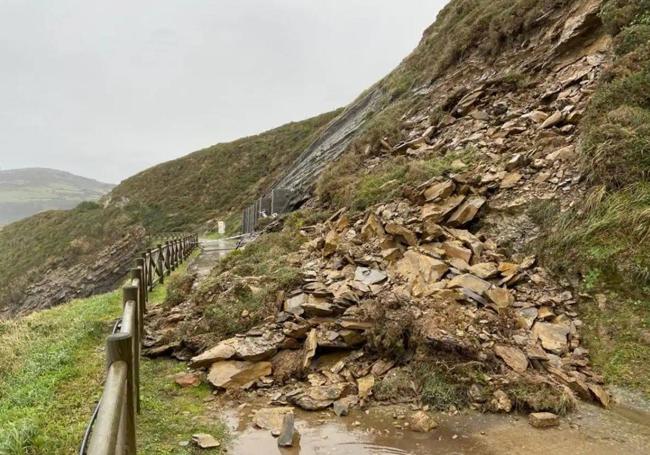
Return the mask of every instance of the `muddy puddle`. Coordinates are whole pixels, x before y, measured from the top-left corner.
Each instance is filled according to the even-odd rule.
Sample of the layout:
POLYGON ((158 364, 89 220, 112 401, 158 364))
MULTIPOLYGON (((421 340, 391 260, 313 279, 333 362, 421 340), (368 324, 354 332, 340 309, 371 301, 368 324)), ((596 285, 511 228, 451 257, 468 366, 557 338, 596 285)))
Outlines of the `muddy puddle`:
POLYGON ((438 414, 439 427, 428 434, 412 432, 403 426, 411 409, 399 406, 374 407, 366 411, 355 411, 345 417, 336 417, 331 411, 317 412, 296 411, 296 429, 299 434, 294 440, 294 447, 278 449, 276 440, 269 431, 257 429, 251 421, 255 410, 267 406, 261 402, 239 406, 235 403, 220 403, 218 413, 227 423, 234 438, 227 453, 239 455, 319 455, 338 454, 342 455, 439 454, 455 455, 474 454, 482 455, 499 454, 609 455, 614 454, 650 455, 650 428, 647 414, 635 413, 633 419, 625 412, 604 411, 591 405, 581 405, 578 412, 563 420, 559 428, 538 430, 529 426, 525 416, 467 413, 456 415, 438 414))

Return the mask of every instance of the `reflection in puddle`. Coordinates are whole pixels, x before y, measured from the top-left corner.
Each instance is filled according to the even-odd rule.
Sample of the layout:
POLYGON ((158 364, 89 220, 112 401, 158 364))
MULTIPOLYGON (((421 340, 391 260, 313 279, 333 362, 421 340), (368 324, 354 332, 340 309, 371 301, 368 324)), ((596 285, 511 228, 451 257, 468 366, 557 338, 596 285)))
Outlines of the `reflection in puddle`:
POLYGON ((238 455, 276 454, 281 455, 326 455, 330 454, 349 455, 386 455, 465 454, 491 454, 480 442, 468 437, 461 437, 450 431, 444 425, 428 434, 417 433, 399 429, 394 426, 404 424, 403 420, 394 419, 392 413, 387 409, 373 409, 367 414, 358 412, 346 417, 337 418, 327 413, 306 413, 296 409, 296 429, 299 434, 291 448, 278 448, 276 440, 268 431, 256 429, 251 422, 252 408, 245 408, 241 411, 231 409, 223 414, 235 437, 229 452, 238 455))

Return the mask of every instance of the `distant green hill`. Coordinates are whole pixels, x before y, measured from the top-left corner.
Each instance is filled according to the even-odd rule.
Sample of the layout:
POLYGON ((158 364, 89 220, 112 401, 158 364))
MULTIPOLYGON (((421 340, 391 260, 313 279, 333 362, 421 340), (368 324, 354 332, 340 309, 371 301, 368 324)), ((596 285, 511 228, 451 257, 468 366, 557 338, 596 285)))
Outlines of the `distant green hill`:
POLYGON ((67 172, 44 168, 26 168, 11 170, 0 170, 0 225, 7 224, 45 210, 60 209, 71 209, 83 201, 94 201, 110 191, 114 185, 78 176, 67 172))

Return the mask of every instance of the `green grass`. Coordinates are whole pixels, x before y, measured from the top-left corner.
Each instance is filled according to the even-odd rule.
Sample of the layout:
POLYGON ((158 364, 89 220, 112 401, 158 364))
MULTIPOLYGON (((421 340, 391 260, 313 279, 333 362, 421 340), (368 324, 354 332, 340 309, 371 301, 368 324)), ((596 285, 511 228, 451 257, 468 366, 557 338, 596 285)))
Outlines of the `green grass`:
POLYGON ((154 231, 164 231, 180 229, 194 229, 210 219, 227 217, 232 214, 239 218, 241 209, 269 188, 280 175, 315 138, 317 133, 341 111, 337 110, 298 122, 293 122, 258 135, 244 138, 228 143, 218 144, 190 154, 179 159, 158 165, 127 179, 114 189, 112 194, 115 199, 128 198, 139 212, 144 206, 149 213, 144 226, 154 231))
MULTIPOLYGON (((19 319, 0 323, 0 455, 72 454, 76 452, 95 404, 101 394, 105 370, 103 346, 115 320, 121 314, 121 290, 73 302, 19 319)), ((143 412, 139 420, 139 452, 148 454, 191 453, 192 449, 179 447, 177 442, 190 439, 193 433, 207 431, 220 438, 225 438, 224 426, 215 419, 203 423, 190 417, 199 414, 210 391, 204 386, 193 389, 180 389, 173 381, 170 375, 183 369, 183 364, 171 361, 155 361, 143 360, 141 375, 143 404, 143 412)), ((160 304, 166 297, 166 286, 158 286, 150 295, 150 305, 160 304)), ((174 274, 182 274, 187 266, 186 262, 174 274)))
POLYGON ((531 214, 544 229, 538 245, 538 252, 544 263, 560 275, 576 277, 582 290, 591 294, 608 293, 608 303, 603 306, 588 300, 581 304, 581 315, 589 329, 584 331, 584 341, 590 349, 593 363, 604 375, 608 382, 630 387, 650 396, 650 300, 650 183, 650 43, 647 39, 650 20, 650 0, 608 0, 602 9, 601 16, 607 29, 616 34, 616 59, 604 76, 591 101, 581 126, 582 133, 580 149, 582 168, 590 188, 587 197, 562 214, 550 203, 541 204, 531 210, 531 214))
POLYGON ((141 365, 141 374, 146 381, 142 381, 142 413, 138 421, 138 441, 139 453, 155 455, 178 455, 192 453, 204 453, 190 447, 182 447, 178 444, 183 441, 191 441, 192 434, 199 433, 211 434, 225 445, 229 438, 226 426, 216 417, 206 412, 205 399, 211 396, 211 388, 205 384, 193 388, 182 389, 173 382, 173 375, 185 371, 185 364, 171 360, 154 360, 144 359, 141 365))
POLYGON ((436 156, 419 159, 412 159, 401 156, 385 159, 380 165, 368 171, 363 168, 358 158, 353 155, 347 155, 328 169, 321 177, 318 182, 317 193, 321 202, 336 207, 349 207, 354 211, 361 212, 373 205, 389 201, 394 199, 402 194, 406 188, 414 188, 434 177, 440 176, 452 170, 452 163, 457 160, 467 163, 471 162, 475 154, 474 149, 468 149, 452 152, 442 156, 436 156))
POLYGON ((99 397, 104 370, 104 358, 100 348, 114 320, 120 313, 120 295, 118 291, 84 300, 79 300, 58 308, 37 313, 16 321, 3 322, 0 329, 0 454, 60 454, 73 453, 79 444, 89 417, 94 407, 94 401, 99 397))

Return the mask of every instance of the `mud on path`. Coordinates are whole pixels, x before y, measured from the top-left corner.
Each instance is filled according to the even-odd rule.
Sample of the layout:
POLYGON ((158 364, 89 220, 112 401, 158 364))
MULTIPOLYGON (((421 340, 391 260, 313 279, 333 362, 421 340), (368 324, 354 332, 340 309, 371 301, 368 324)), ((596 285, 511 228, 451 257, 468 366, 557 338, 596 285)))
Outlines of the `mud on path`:
POLYGON ((233 440, 227 452, 238 455, 276 454, 295 455, 320 455, 331 454, 364 455, 407 454, 415 455, 442 454, 473 454, 482 455, 515 454, 528 455, 543 454, 570 455, 650 454, 650 415, 640 413, 633 415, 623 409, 607 411, 590 404, 582 403, 576 412, 562 420, 560 427, 541 430, 530 427, 525 416, 513 415, 482 414, 471 412, 454 415, 438 414, 439 427, 428 433, 416 433, 405 428, 406 417, 412 412, 409 407, 399 406, 373 407, 366 411, 354 410, 346 417, 335 417, 331 411, 311 412, 295 410, 297 437, 292 448, 279 448, 271 432, 255 428, 252 417, 257 409, 265 407, 265 403, 254 400, 245 404, 215 401, 209 404, 210 414, 224 420, 230 428, 233 440))

